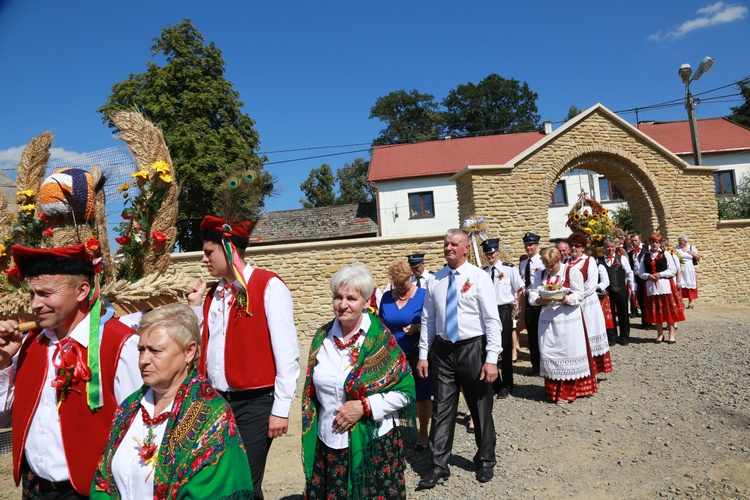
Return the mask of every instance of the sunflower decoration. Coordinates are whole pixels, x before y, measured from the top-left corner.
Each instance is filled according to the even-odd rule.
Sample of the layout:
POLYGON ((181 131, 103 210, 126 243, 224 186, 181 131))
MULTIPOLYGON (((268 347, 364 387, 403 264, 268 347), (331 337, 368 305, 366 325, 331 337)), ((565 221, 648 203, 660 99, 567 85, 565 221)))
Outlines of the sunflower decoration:
POLYGON ((569 213, 566 224, 572 231, 586 234, 595 250, 603 248, 604 241, 608 238, 612 238, 616 236, 615 231, 618 227, 614 225, 608 215, 609 211, 596 201, 587 196, 586 192, 582 190, 578 200, 574 205, 569 213))

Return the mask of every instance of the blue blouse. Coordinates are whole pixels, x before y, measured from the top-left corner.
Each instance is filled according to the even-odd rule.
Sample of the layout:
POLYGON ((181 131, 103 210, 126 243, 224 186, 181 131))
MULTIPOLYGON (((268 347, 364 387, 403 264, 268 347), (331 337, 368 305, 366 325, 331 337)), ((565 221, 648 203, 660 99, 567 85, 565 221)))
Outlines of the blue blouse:
POLYGON ((410 336, 405 333, 403 328, 412 324, 419 324, 421 321, 422 312, 426 291, 422 288, 417 288, 414 297, 410 298, 400 310, 396 304, 396 300, 392 292, 386 292, 381 299, 379 314, 380 318, 393 334, 402 350, 407 354, 415 347, 419 340, 419 334, 415 334, 410 336))

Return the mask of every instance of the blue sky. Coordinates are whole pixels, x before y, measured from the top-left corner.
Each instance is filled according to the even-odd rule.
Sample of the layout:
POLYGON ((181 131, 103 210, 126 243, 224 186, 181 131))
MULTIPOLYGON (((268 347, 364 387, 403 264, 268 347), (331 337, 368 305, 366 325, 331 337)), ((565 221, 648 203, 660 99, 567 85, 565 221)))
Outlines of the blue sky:
MULTIPOLYGON (((268 202, 266 210, 300 209, 300 184, 325 161, 335 170, 358 157, 369 159, 368 146, 385 124, 367 118, 376 98, 401 89, 433 94, 438 102, 459 84, 476 83, 492 73, 526 82, 538 96, 539 115, 559 126, 572 104, 585 109, 599 102, 615 112, 683 99, 685 89, 677 73, 681 64, 690 63, 694 70, 705 55, 718 59, 712 71, 690 87, 695 96, 714 99, 697 104, 697 118, 724 116, 740 103, 739 97, 719 97, 737 93, 737 87, 720 88, 749 76, 750 19, 747 1, 715 2, 685 0, 639 1, 516 2, 394 1, 364 2, 137 0, 126 2, 68 0, 0 0, 0 168, 14 170, 25 143, 46 130, 54 135, 53 158, 107 148, 118 144, 96 110, 107 100, 113 84, 145 70, 151 58, 150 48, 161 29, 189 17, 196 28, 223 51, 227 76, 241 96, 245 112, 255 120, 263 151, 270 157, 267 170, 278 177, 281 196, 268 202), (337 156, 294 161, 302 158, 333 154, 337 156)), ((686 120, 684 106, 639 111, 639 120, 686 120)), ((633 124, 635 113, 620 115, 633 124)))

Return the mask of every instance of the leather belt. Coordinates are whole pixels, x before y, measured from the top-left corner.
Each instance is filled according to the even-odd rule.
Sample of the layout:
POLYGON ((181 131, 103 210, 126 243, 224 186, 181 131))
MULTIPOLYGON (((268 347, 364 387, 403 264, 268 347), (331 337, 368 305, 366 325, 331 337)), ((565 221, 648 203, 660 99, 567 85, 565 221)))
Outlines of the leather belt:
POLYGON ((269 394, 273 394, 273 390, 272 386, 267 388, 263 388, 237 391, 217 391, 221 396, 229 402, 234 401, 240 401, 254 399, 269 394))

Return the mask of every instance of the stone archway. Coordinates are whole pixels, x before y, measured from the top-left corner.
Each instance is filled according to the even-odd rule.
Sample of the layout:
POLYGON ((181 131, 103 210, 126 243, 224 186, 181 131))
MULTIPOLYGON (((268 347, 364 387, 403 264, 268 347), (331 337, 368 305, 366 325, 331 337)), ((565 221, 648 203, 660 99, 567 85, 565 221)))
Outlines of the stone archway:
MULTIPOLYGON (((504 165, 469 166, 453 176, 457 189, 460 220, 485 216, 491 233, 498 236, 516 257, 522 254, 521 236, 527 231, 534 231, 542 236, 543 241, 549 241, 549 226, 547 212, 550 196, 558 181, 567 172, 576 168, 592 170, 605 176, 616 184, 630 206, 636 229, 645 234, 657 231, 674 243, 680 233, 688 233, 695 241, 715 242, 719 223, 711 168, 690 166, 669 151, 601 105, 595 105, 504 165)), ((716 283, 709 279, 704 290, 718 296, 717 290, 709 291, 716 283)), ((701 253, 711 261, 713 249, 705 246, 701 253)), ((702 276, 703 265, 699 273, 699 282, 702 276)))

